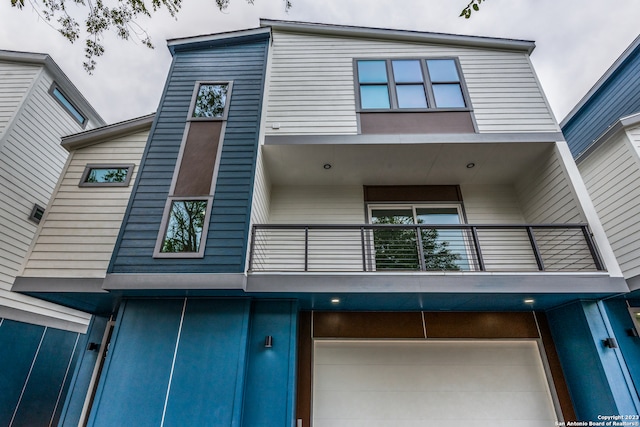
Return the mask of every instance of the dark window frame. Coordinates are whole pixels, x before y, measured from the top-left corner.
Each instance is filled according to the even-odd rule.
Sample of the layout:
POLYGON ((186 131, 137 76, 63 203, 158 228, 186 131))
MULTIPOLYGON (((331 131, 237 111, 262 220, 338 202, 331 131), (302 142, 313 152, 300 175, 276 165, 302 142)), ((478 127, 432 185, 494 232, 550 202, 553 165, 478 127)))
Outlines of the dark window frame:
POLYGON ((153 255, 154 258, 203 258, 205 250, 213 202, 213 196, 171 196, 167 198, 161 223, 153 255), (201 232, 199 246, 197 252, 163 252, 162 249, 165 241, 170 220, 173 203, 184 201, 206 201, 207 205, 203 222, 203 228, 201 232))
POLYGON ((190 103, 187 117, 187 121, 227 121, 229 109, 233 86, 233 81, 196 81, 194 87, 190 103), (227 85, 226 99, 223 111, 223 115, 219 117, 193 117, 194 112, 199 91, 202 85, 227 85))
POLYGON ((78 185, 80 187, 129 187, 135 165, 133 164, 86 164, 78 185), (127 169, 126 179, 122 182, 86 182, 86 180, 93 169, 127 169))
POLYGON ((44 217, 44 216, 46 209, 40 205, 36 203, 35 203, 31 211, 28 219, 33 222, 37 224, 41 222, 44 217), (37 215, 37 214, 40 212, 41 213, 39 219, 37 215))
MULTIPOLYGON (((356 113, 362 113, 390 112, 399 113, 422 112, 431 112, 472 111, 471 101, 460 63, 458 57, 444 56, 436 56, 432 57, 397 57, 391 58, 387 57, 357 58, 353 58, 353 69, 354 85, 356 101, 356 113), (427 60, 453 60, 459 78, 459 82, 452 82, 460 85, 465 107, 444 107, 440 108, 436 107, 435 96, 433 90, 434 83, 431 82, 427 65, 427 60), (427 103, 427 108, 399 108, 398 101, 396 86, 413 85, 418 83, 396 83, 393 71, 392 61, 401 61, 408 60, 419 61, 421 70, 423 77, 423 82, 427 103), (360 90, 361 85, 387 85, 388 87, 390 108, 363 109, 361 100, 360 90), (387 76, 387 83, 367 83, 361 84, 359 80, 358 67, 358 61, 385 61, 387 76)), ((437 82, 436 85, 441 84, 445 84, 445 82, 437 82)))
POLYGON ((86 114, 78 107, 76 103, 72 101, 68 95, 62 90, 58 84, 54 82, 50 87, 48 91, 50 95, 74 120, 77 123, 84 129, 86 126, 89 120, 86 114), (80 116, 85 120, 80 121, 73 112, 69 110, 69 107, 63 103, 53 91, 57 91, 71 106, 79 116, 80 116))

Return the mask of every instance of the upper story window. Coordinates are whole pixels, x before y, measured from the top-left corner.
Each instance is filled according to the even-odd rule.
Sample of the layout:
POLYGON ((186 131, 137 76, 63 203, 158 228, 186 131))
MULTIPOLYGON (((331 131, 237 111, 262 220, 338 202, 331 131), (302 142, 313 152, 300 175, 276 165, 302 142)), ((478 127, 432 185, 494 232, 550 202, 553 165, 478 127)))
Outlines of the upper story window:
POLYGON ((407 111, 421 111, 437 109, 467 109, 468 105, 467 98, 457 60, 452 58, 439 58, 435 59, 402 59, 356 60, 356 67, 360 107, 362 111, 386 111, 390 110, 407 111))
POLYGON ((85 116, 69 99, 61 90, 55 83, 50 88, 49 92, 64 109, 83 127, 86 125, 87 120, 85 116))
POLYGON ((128 186, 129 184, 134 166, 133 164, 119 165, 95 165, 89 164, 86 165, 80 180, 79 186, 83 187, 88 186, 128 186))
POLYGON ((191 105, 189 116, 189 120, 222 120, 226 119, 228 108, 228 96, 231 84, 230 82, 199 82, 196 86, 191 105))

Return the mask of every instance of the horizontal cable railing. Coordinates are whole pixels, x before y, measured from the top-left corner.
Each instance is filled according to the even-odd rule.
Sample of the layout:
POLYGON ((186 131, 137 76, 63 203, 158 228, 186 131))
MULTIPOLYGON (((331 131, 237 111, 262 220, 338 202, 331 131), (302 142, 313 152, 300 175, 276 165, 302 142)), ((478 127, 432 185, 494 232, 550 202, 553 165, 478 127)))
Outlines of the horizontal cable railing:
POLYGON ((583 224, 484 225, 285 225, 253 225, 249 270, 255 272, 345 272, 406 271, 468 271, 513 272, 541 271, 552 272, 584 272, 605 270, 587 226, 583 224))

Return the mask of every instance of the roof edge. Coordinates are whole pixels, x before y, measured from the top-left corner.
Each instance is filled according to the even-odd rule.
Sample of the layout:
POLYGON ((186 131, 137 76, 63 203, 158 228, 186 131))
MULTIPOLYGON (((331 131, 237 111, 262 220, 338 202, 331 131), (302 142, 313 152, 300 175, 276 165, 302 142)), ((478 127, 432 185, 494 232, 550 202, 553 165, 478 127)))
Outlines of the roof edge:
POLYGON ((625 50, 598 80, 565 117, 560 123, 561 128, 568 124, 589 101, 593 96, 608 80, 617 70, 625 60, 629 58, 635 49, 640 46, 640 34, 625 50))
POLYGON ((280 30, 327 34, 358 37, 380 38, 437 43, 510 50, 523 51, 530 55, 535 48, 535 42, 526 40, 510 39, 463 35, 405 30, 377 28, 302 22, 264 19, 260 19, 260 27, 269 27, 280 30))
POLYGON ((612 138, 621 131, 631 126, 640 125, 640 113, 636 113, 631 115, 623 117, 617 120, 603 133, 597 138, 582 152, 575 159, 576 163, 578 164, 585 160, 589 155, 612 138))
POLYGON ((61 146, 69 152, 73 150, 97 144, 105 141, 137 132, 146 129, 150 129, 157 113, 153 113, 148 115, 116 123, 104 126, 68 136, 62 138, 61 146))
POLYGON ((6 61, 42 65, 52 74, 57 84, 61 86, 65 93, 70 96, 80 109, 91 117, 88 118, 95 120, 95 126, 102 126, 106 124, 104 120, 87 100, 78 88, 72 82, 57 64, 50 55, 41 53, 12 51, 8 50, 0 50, 0 61, 6 61))
POLYGON ((224 41, 228 41, 231 39, 255 36, 270 34, 270 28, 253 28, 250 29, 226 32, 181 38, 167 39, 167 45, 172 55, 175 53, 176 48, 182 48, 191 45, 195 45, 205 43, 212 43, 224 41))

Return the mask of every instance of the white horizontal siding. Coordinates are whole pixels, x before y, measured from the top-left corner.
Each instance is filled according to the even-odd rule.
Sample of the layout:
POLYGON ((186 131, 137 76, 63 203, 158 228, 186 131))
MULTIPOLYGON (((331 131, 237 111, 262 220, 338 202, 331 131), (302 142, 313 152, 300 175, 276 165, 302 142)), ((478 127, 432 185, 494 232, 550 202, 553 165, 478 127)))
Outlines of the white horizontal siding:
POLYGON ((628 138, 629 138, 634 147, 639 151, 640 151, 640 126, 635 126, 637 127, 633 127, 626 130, 628 138))
POLYGON ((148 131, 143 131, 80 149, 73 152, 58 189, 54 195, 32 249, 29 255, 22 275, 28 277, 64 277, 97 278, 105 277, 106 272, 128 201, 148 135, 148 131), (136 165, 133 172, 131 183, 128 187, 78 187, 83 170, 88 163, 108 164, 119 163, 132 163, 136 165))
POLYGON ((290 33, 274 31, 273 40, 271 76, 268 94, 266 133, 272 135, 297 134, 357 134, 357 126, 353 65, 353 58, 374 58, 454 56, 459 58, 480 132, 525 132, 558 131, 559 127, 545 101, 526 54, 520 53, 417 43, 399 42, 290 33))
POLYGON ((35 203, 46 207, 67 158, 67 151, 60 147, 61 136, 79 132, 83 129, 57 102, 48 92, 53 80, 47 72, 42 72, 37 77, 30 89, 28 97, 22 103, 10 126, 4 133, 0 156, 0 268, 0 306, 11 311, 10 315, 19 320, 20 315, 11 313, 28 312, 38 316, 50 317, 62 321, 78 322, 85 325, 90 317, 84 315, 78 318, 77 312, 46 303, 27 296, 10 292, 11 286, 23 263, 37 228, 28 218, 35 203), (76 313, 68 319, 67 313, 76 313))
POLYGON ((261 149, 260 149, 257 156, 254 189, 253 193, 252 212, 252 224, 263 224, 268 222, 270 209, 271 185, 269 177, 264 164, 264 157, 261 149))
POLYGON ((584 160, 578 166, 595 207, 625 278, 629 278, 640 274, 640 185, 640 171, 636 154, 632 152, 632 147, 627 140, 627 136, 637 135, 639 140, 630 142, 637 147, 640 142, 640 127, 619 135, 607 143, 599 147, 584 160))
MULTIPOLYGON (((473 224, 525 224, 515 189, 509 185, 462 185, 461 189, 468 223, 473 224)), ((529 271, 538 269, 527 233, 523 230, 514 230, 504 231, 488 229, 490 230, 478 230, 478 237, 486 269, 492 271, 529 271)))
MULTIPOLYGON (((562 162, 562 158, 554 144, 549 149, 544 157, 537 162, 535 168, 527 175, 519 180, 515 186, 519 199, 525 221, 530 224, 549 224, 586 223, 586 219, 581 209, 562 162)), ((592 258, 580 229, 562 232, 557 230, 543 229, 536 229, 534 233, 545 267, 549 269, 561 269, 569 265, 573 268, 593 268, 592 258), (572 245, 568 251, 566 245, 572 245)))
MULTIPOLYGON (((362 186, 272 186, 271 193, 269 224, 361 224, 365 222, 362 186)), ((309 253, 308 258, 308 271, 339 270, 352 271, 362 269, 361 231, 310 230, 308 236, 309 253)), ((285 253, 280 253, 278 247, 257 245, 258 252, 253 264, 277 270, 304 270, 304 256, 305 234, 303 229, 294 231, 270 231, 262 234, 262 238, 272 241, 277 238, 285 247, 285 253)))
POLYGON ((41 66, 0 61, 0 139, 1 139, 26 96, 35 79, 42 68, 41 66))

